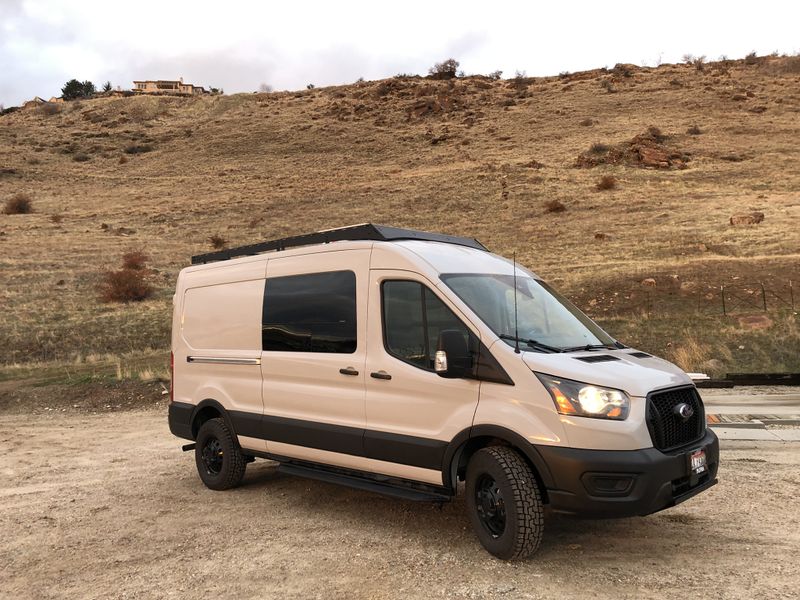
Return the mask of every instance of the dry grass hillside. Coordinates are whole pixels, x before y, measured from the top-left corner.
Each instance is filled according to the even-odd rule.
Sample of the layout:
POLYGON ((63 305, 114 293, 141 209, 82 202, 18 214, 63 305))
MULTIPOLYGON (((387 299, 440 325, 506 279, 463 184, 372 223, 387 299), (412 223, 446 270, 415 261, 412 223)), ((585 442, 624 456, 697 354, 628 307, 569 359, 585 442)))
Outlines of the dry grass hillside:
POLYGON ((22 110, 0 117, 0 203, 29 199, 32 213, 0 215, 0 358, 6 378, 27 372, 32 361, 75 365, 104 364, 126 354, 115 375, 124 377, 129 366, 162 359, 168 340, 172 288, 177 271, 196 253, 212 250, 212 243, 233 245, 366 221, 477 237, 494 251, 511 255, 559 287, 624 342, 676 359, 685 368, 712 371, 800 371, 800 331, 788 294, 800 299, 800 57, 771 57, 700 65, 624 66, 556 77, 501 80, 473 77, 442 81, 409 76, 292 93, 245 94, 199 98, 147 97, 89 100, 22 110), (98 288, 107 270, 119 268, 124 253, 140 248, 150 256, 148 281, 156 290, 151 299, 127 304, 100 302, 98 288), (763 212, 761 223, 731 225, 732 214, 763 212), (728 286, 730 316, 722 314, 721 286, 728 286))

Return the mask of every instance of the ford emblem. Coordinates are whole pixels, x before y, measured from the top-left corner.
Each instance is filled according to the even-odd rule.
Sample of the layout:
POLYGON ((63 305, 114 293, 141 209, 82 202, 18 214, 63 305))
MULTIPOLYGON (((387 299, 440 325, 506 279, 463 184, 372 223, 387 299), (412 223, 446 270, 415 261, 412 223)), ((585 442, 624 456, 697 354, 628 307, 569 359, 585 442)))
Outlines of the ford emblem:
POLYGON ((689 404, 685 403, 681 403, 676 405, 674 409, 674 414, 678 417, 685 421, 686 421, 694 415, 694 410, 689 404))

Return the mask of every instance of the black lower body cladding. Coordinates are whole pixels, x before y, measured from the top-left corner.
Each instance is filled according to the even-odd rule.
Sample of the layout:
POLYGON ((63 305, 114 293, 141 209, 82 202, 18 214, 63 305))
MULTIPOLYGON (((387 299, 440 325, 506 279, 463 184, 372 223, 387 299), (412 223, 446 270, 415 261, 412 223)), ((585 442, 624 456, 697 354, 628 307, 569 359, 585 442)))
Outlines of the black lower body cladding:
POLYGON ((703 438, 684 448, 665 453, 653 448, 625 451, 588 450, 560 447, 536 446, 552 475, 553 487, 548 489, 550 508, 556 512, 582 517, 603 518, 625 517, 650 514, 678 504, 715 484, 719 460, 719 443, 716 435, 708 429, 703 438), (690 472, 688 454, 700 448, 705 449, 707 465, 706 471, 698 476, 690 472))
MULTIPOLYGON (((442 470, 444 487, 454 492, 456 487, 451 479, 453 461, 457 459, 457 450, 472 437, 487 437, 503 440, 520 451, 535 469, 541 480, 543 494, 550 508, 556 512, 582 517, 609 518, 651 514, 679 503, 715 484, 719 458, 718 439, 709 429, 700 440, 677 450, 665 452, 652 448, 633 450, 593 450, 530 444, 525 438, 503 428, 483 425, 473 427, 459 434, 452 442, 392 434, 384 432, 234 411, 228 412, 215 402, 215 406, 235 434, 430 469, 442 470), (698 476, 689 471, 689 453, 700 448, 705 448, 707 470, 698 476)), ((195 439, 195 411, 204 407, 174 401, 169 406, 169 426, 172 433, 180 438, 195 439)))

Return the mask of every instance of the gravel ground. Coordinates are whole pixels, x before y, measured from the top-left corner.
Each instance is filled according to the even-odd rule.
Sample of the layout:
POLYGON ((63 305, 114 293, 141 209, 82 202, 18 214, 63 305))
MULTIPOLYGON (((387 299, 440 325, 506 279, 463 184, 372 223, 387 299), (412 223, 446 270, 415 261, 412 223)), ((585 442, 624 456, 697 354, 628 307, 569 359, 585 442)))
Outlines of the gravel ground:
POLYGON ((724 442, 719 485, 686 503, 653 516, 615 521, 587 521, 549 517, 542 549, 528 561, 507 564, 486 554, 469 529, 462 497, 443 507, 405 502, 276 473, 272 463, 260 460, 250 466, 243 487, 223 493, 204 489, 195 472, 192 454, 179 451, 181 441, 169 434, 163 409, 138 410, 105 414, 7 414, 0 416, 0 434, 4 457, 0 487, 0 598, 123 598, 235 596, 241 598, 741 598, 795 598, 800 582, 800 536, 797 499, 800 488, 800 444, 724 442))

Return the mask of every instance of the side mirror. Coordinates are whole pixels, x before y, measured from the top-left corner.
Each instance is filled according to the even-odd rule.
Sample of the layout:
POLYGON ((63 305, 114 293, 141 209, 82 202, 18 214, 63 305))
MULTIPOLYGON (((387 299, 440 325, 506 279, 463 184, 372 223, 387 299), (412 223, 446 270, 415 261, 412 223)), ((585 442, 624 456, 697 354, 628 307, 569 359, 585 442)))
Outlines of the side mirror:
POLYGON ((434 370, 439 376, 447 378, 463 378, 472 375, 473 367, 473 359, 470 353, 467 340, 463 332, 458 330, 442 330, 439 334, 437 342, 437 349, 434 360, 434 370))

